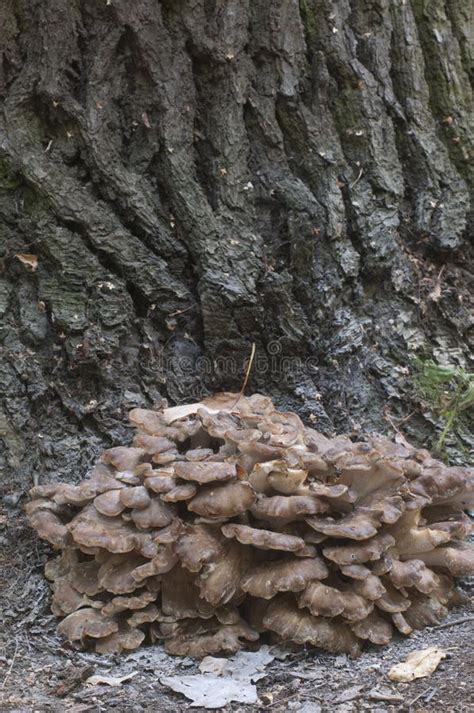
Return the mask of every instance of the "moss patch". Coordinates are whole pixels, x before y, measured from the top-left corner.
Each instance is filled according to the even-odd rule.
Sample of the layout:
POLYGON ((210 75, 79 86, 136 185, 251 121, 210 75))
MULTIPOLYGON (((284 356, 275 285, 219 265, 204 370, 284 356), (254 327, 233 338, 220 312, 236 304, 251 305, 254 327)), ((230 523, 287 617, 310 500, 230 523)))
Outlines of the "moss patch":
POLYGON ((474 374, 458 366, 443 366, 430 359, 416 358, 415 363, 415 384, 420 400, 433 414, 441 419, 441 431, 436 445, 437 451, 443 451, 446 439, 451 434, 456 436, 458 429, 465 425, 464 421, 472 417, 474 413, 474 374))

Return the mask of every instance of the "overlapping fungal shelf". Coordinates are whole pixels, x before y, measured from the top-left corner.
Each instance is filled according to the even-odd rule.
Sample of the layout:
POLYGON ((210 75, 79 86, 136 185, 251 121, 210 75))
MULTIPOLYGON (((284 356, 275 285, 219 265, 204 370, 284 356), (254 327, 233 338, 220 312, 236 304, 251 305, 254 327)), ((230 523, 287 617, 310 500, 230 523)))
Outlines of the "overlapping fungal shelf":
POLYGON ((136 431, 133 447, 118 447, 105 451, 100 462, 80 485, 58 483, 34 487, 26 508, 32 527, 61 553, 45 566, 53 593, 51 610, 60 618, 59 631, 70 640, 95 645, 96 651, 107 653, 136 648, 146 641, 162 641, 169 654, 198 656, 234 651, 264 636, 356 655, 365 641, 381 645, 388 643, 396 631, 409 635, 413 630, 440 622, 460 596, 454 589, 454 578, 474 573, 473 547, 464 541, 471 525, 464 511, 473 501, 473 473, 465 468, 444 466, 426 451, 373 434, 357 444, 343 437, 330 439, 305 426, 296 414, 277 411, 269 398, 259 395, 237 399, 236 395, 223 393, 192 405, 158 410, 135 409, 129 414, 136 431))

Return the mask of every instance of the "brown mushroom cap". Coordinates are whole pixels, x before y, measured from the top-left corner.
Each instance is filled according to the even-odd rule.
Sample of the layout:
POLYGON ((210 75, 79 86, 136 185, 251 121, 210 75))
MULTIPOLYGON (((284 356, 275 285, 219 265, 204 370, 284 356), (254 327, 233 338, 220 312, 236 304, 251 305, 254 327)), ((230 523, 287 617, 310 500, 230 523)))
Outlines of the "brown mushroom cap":
MULTIPOLYGON (((53 493, 52 497, 55 502, 60 505, 70 504, 77 506, 84 506, 94 498, 98 492, 96 484, 91 481, 85 481, 79 485, 74 485, 66 483, 62 483, 56 484, 55 492, 53 493)), ((121 483, 111 478, 110 480, 117 483, 119 487, 124 487, 121 483)))
POLYGON ((395 538, 396 542, 396 546, 401 558, 411 557, 421 553, 428 552, 435 549, 438 545, 449 541, 450 537, 449 533, 439 530, 419 526, 420 518, 420 511, 410 511, 404 513, 397 523, 391 527, 390 532, 395 538))
MULTIPOLYGON (((177 480, 171 475, 167 474, 150 476, 145 478, 144 482, 144 486, 153 492, 158 494, 165 493, 169 492, 175 488, 177 484, 177 480)), ((156 473, 156 471, 152 471, 152 472, 156 473)))
POLYGON ((413 629, 420 629, 426 626, 431 626, 439 624, 448 614, 448 609, 435 597, 423 597, 414 600, 409 608, 405 611, 403 615, 409 627, 413 629))
POLYGON ((160 434, 165 424, 164 422, 163 415, 155 411, 146 409, 136 408, 129 411, 129 419, 131 423, 150 435, 160 434))
POLYGON ((329 506, 326 503, 314 496, 306 496, 295 495, 291 496, 278 496, 268 497, 260 496, 250 509, 255 518, 270 521, 277 519, 288 521, 305 518, 306 516, 327 511, 329 506))
POLYGON ((215 455, 213 450, 209 448, 198 447, 196 448, 192 448, 185 453, 185 460, 193 462, 198 462, 204 460, 212 460, 215 455))
POLYGON ((151 592, 147 590, 143 590, 130 596, 116 596, 101 609, 102 614, 109 617, 123 612, 127 610, 135 610, 142 609, 155 600, 156 596, 156 592, 151 592))
POLYGON ((377 522, 382 523, 393 524, 399 520, 405 510, 405 503, 402 497, 395 492, 381 490, 372 493, 358 501, 358 511, 366 513, 371 513, 377 516, 377 522))
POLYGON ((255 500, 256 496, 254 491, 248 482, 231 482, 223 485, 210 485, 202 487, 194 498, 188 502, 188 510, 204 517, 213 517, 217 518, 224 517, 229 518, 234 517, 248 510, 255 500))
POLYGON ((380 598, 375 601, 376 606, 383 611, 390 613, 404 612, 411 606, 411 600, 405 596, 389 584, 390 583, 385 582, 386 591, 380 598))
POLYGON ((371 564, 372 573, 379 576, 389 573, 393 565, 394 558, 398 556, 397 550, 393 547, 389 547, 386 551, 381 554, 380 559, 373 561, 372 566, 371 564))
POLYGON ((199 588, 200 596, 215 607, 219 607, 233 601, 240 596, 242 592, 240 585, 242 576, 254 562, 253 552, 234 541, 224 543, 223 557, 212 563, 205 565, 196 581, 199 588))
POLYGON ((77 562, 78 558, 76 551, 70 548, 62 550, 61 554, 53 559, 46 562, 44 571, 47 579, 53 581, 66 575, 77 562))
POLYGON ((121 490, 109 490, 97 496, 94 500, 94 506, 97 511, 103 515, 113 517, 121 514, 125 508, 125 506, 121 499, 121 490))
POLYGON ((124 487, 122 483, 111 476, 113 471, 108 466, 100 464, 101 467, 97 466, 93 469, 90 479, 86 479, 78 485, 74 485, 67 483, 52 483, 31 488, 30 495, 31 499, 40 498, 52 499, 56 504, 61 505, 71 504, 77 506, 84 506, 98 494, 107 490, 120 488, 124 487))
POLYGON ((58 626, 59 633, 65 636, 71 641, 80 640, 87 636, 93 638, 100 638, 105 637, 117 631, 119 627, 116 621, 105 616, 101 612, 96 609, 90 608, 82 608, 70 614, 63 619, 58 626))
POLYGON ((165 527, 171 523, 174 516, 174 512, 168 504, 156 499, 152 499, 146 508, 134 508, 131 512, 131 518, 137 527, 144 530, 148 529, 165 527))
POLYGON ((269 483, 269 474, 273 471, 271 470, 285 469, 287 464, 284 460, 279 461, 275 460, 275 461, 268 460, 265 462, 257 462, 253 464, 248 477, 248 481, 257 493, 266 493, 270 491, 271 487, 269 483))
POLYGON ((372 537, 377 534, 380 521, 375 514, 356 511, 340 519, 311 517, 306 519, 306 522, 314 529, 328 536, 346 538, 357 540, 363 540, 372 537))
POLYGON ((305 548, 305 541, 301 538, 296 536, 250 527, 245 525, 233 524, 227 524, 220 529, 226 538, 235 538, 241 543, 265 550, 278 550, 294 552, 305 548))
POLYGON ((98 576, 100 565, 95 559, 88 561, 77 561, 72 564, 65 575, 69 583, 79 592, 89 596, 93 596, 103 591, 103 586, 99 583, 98 576))
POLYGON ((223 542, 223 538, 219 530, 209 525, 200 524, 188 526, 179 538, 176 545, 176 552, 183 566, 191 572, 198 572, 205 563, 214 562, 223 557, 224 551, 223 542))
POLYGON ((287 591, 296 592, 302 591, 311 581, 322 579, 328 576, 329 571, 322 559, 318 557, 303 559, 288 558, 263 563, 249 570, 242 579, 241 586, 244 591, 258 598, 269 599, 278 593, 287 591))
POLYGON ((356 580, 353 586, 354 592, 370 601, 376 600, 383 596, 387 591, 380 578, 374 574, 370 574, 363 579, 356 580))
POLYGON ((101 565, 98 574, 98 580, 101 586, 108 591, 114 594, 125 594, 130 593, 136 589, 139 585, 132 575, 135 569, 147 561, 141 557, 129 554, 117 554, 109 557, 105 563, 101 565))
POLYGON ((177 541, 182 534, 187 530, 184 522, 176 516, 169 525, 153 533, 153 542, 160 544, 168 544, 177 541))
POLYGON ((284 454, 284 450, 280 447, 272 446, 262 442, 246 441, 241 441, 239 444, 239 451, 243 454, 248 456, 247 462, 251 468, 258 462, 264 462, 268 460, 281 460, 284 454))
POLYGON ((411 555, 423 561, 426 565, 441 567, 449 571, 452 575, 461 577, 474 575, 474 547, 472 544, 463 542, 452 543, 448 546, 438 547, 428 552, 419 552, 411 555))
MULTIPOLYGON (((31 525, 37 532, 40 537, 56 547, 64 547, 66 543, 66 538, 68 533, 68 529, 54 512, 46 509, 36 509, 30 508, 28 515, 28 519, 31 525)), ((32 502, 37 503, 37 501, 32 502)))
POLYGON ((366 541, 356 544, 326 547, 323 548, 323 553, 326 558, 340 565, 344 565, 361 564, 378 559, 384 551, 395 544, 395 540, 390 534, 382 533, 366 541))
POLYGON ((137 627, 157 620, 159 616, 160 612, 155 604, 150 604, 136 611, 127 619, 127 623, 132 627, 137 627))
POLYGON ((120 499, 123 506, 129 508, 144 509, 150 504, 151 500, 150 496, 146 488, 142 485, 139 486, 129 487, 120 491, 120 499))
POLYGON ((386 463, 382 464, 371 463, 367 456, 351 455, 344 459, 336 459, 335 465, 343 471, 339 482, 348 486, 355 495, 356 500, 359 501, 364 499, 375 491, 382 490, 388 488, 399 487, 404 483, 403 469, 394 463, 389 465, 386 463))
MULTIPOLYGON (((472 534, 474 527, 469 516, 464 513, 456 513, 449 516, 449 519, 442 521, 431 520, 427 523, 431 529, 442 530, 449 534, 450 539, 457 539, 462 540, 472 534)), ((424 517, 427 515, 426 510, 424 510, 424 517)))
POLYGON ((373 609, 373 603, 356 594, 352 591, 342 591, 315 581, 310 583, 298 598, 299 607, 307 607, 313 616, 335 617, 339 615, 352 621, 357 621, 366 617, 373 609))
POLYGON ((153 436, 139 432, 134 439, 134 446, 142 450, 147 454, 153 455, 177 449, 175 443, 167 438, 158 436, 153 436))
POLYGON ((177 485, 172 489, 168 492, 161 495, 161 500, 164 502, 171 502, 171 503, 189 500, 194 497, 197 491, 197 486, 193 483, 190 482, 178 485, 177 485))
POLYGON ((275 472, 270 472, 268 480, 269 484, 274 491, 287 495, 297 494, 304 486, 308 473, 306 470, 294 468, 289 468, 285 471, 275 472))
POLYGON ((223 625, 216 619, 205 621, 199 620, 184 621, 177 626, 170 624, 162 624, 161 628, 165 637, 164 647, 168 653, 181 656, 201 657, 221 653, 233 653, 240 650, 243 645, 241 638, 250 641, 257 641, 259 634, 243 621, 230 626, 223 625))
POLYGON ((101 459, 103 463, 112 465, 119 471, 133 471, 145 454, 144 450, 140 448, 118 446, 104 451, 101 459))
POLYGON ((160 465, 168 465, 173 463, 177 460, 178 456, 177 451, 166 451, 168 452, 154 454, 152 457, 152 463, 160 465))
POLYGON ((75 542, 86 547, 99 547, 114 553, 130 552, 138 543, 136 531, 134 528, 117 518, 106 517, 100 514, 93 505, 89 505, 70 521, 67 527, 75 542))
MULTIPOLYGON (((422 560, 413 559, 405 562, 394 560, 389 574, 392 584, 398 589, 415 586, 422 582, 427 571, 432 573, 426 566, 422 560)), ((431 589, 427 588, 424 593, 428 593, 431 589)), ((427 584, 425 577, 425 583, 427 584)))
POLYGON ((340 568, 341 573, 346 576, 358 580, 362 580, 368 577, 371 573, 370 569, 364 565, 360 564, 353 565, 342 565, 340 568))
POLYGON ((78 485, 81 490, 83 486, 93 487, 96 493, 97 494, 110 489, 118 489, 124 486, 115 478, 116 470, 112 465, 107 465, 99 461, 91 470, 87 479, 78 485))
POLYGON ((393 633, 393 629, 389 621, 383 618, 375 612, 371 612, 366 618, 352 624, 351 628, 358 638, 368 640, 372 643, 379 645, 383 645, 388 644, 392 637, 393 633))
POLYGON ((160 545, 158 546, 156 555, 149 561, 136 567, 131 573, 133 579, 137 582, 142 583, 145 579, 169 572, 176 564, 178 560, 173 543, 160 545))
POLYGON ((474 506, 474 474, 466 468, 456 467, 448 467, 441 463, 431 459, 425 462, 428 466, 424 471, 411 485, 410 489, 413 494, 418 495, 422 502, 435 504, 456 504, 461 510, 474 506))
POLYGON ((347 653, 354 656, 358 655, 360 646, 356 638, 348 626, 340 622, 316 617, 305 611, 298 608, 290 595, 279 595, 271 600, 263 619, 264 627, 275 632, 285 641, 293 641, 300 644, 309 643, 335 653, 347 653))
POLYGON ((104 638, 99 639, 96 643, 96 653, 107 654, 119 653, 123 651, 133 650, 139 647, 145 638, 144 632, 138 629, 122 627, 120 630, 115 632, 104 638))
POLYGON ((182 462, 176 463, 174 470, 175 476, 184 480, 190 480, 202 484, 217 482, 222 482, 235 479, 237 476, 237 472, 235 463, 221 462, 204 462, 182 462))
POLYGON ((301 466, 304 470, 308 471, 311 475, 315 474, 319 475, 327 471, 328 471, 328 465, 321 455, 315 452, 302 450, 303 449, 292 449, 292 451, 298 453, 298 459, 301 466))
POLYGON ((57 616, 65 616, 85 606, 101 609, 103 602, 92 600, 86 595, 80 593, 69 584, 65 576, 57 579, 52 586, 53 594, 51 605, 52 612, 57 616))
POLYGON ((200 404, 194 404, 192 409, 187 406, 180 406, 168 409, 167 408, 160 412, 144 409, 133 409, 129 414, 129 418, 132 423, 142 431, 150 435, 166 437, 178 443, 181 443, 201 430, 201 426, 196 417, 196 407, 200 404))
POLYGON ((58 483, 47 483, 42 485, 37 485, 33 487, 29 490, 29 496, 30 500, 25 506, 25 510, 28 514, 28 509, 32 502, 37 499, 49 499, 53 498, 59 487, 64 484, 58 483))
POLYGON ((315 481, 311 481, 309 485, 309 490, 315 495, 319 497, 324 497, 330 499, 339 499, 343 496, 348 492, 348 486, 342 484, 334 485, 329 485, 315 481))

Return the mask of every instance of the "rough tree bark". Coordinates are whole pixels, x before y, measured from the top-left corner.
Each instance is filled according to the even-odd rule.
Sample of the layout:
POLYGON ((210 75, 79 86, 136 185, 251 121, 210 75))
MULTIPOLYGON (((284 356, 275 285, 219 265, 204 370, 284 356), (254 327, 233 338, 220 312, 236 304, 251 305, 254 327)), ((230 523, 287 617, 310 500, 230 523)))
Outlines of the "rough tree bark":
POLYGON ((315 418, 322 431, 388 430, 407 414, 403 428, 421 444, 433 427, 417 409, 410 364, 415 352, 467 361, 473 320, 469 310, 470 249, 468 245, 472 94, 470 86, 469 3, 465 0, 78 0, 5 0, 0 5, 0 94, 1 348, 0 383, 3 399, 0 433, 4 448, 0 457, 7 489, 29 485, 33 477, 80 478, 102 447, 129 440, 126 411, 136 404, 150 404, 164 396, 174 402, 193 399, 207 389, 239 389, 252 341, 257 344, 258 361, 249 385, 273 395, 279 404, 315 418))

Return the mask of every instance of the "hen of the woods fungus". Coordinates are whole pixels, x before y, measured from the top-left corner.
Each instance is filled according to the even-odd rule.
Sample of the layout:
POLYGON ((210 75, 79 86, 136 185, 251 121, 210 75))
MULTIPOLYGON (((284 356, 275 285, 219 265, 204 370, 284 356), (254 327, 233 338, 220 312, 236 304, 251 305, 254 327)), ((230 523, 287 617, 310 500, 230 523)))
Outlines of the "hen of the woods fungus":
POLYGON ((473 473, 465 468, 444 466, 426 451, 373 434, 357 444, 344 437, 330 439, 305 426, 296 414, 277 411, 269 398, 259 395, 237 399, 235 394, 222 393, 192 405, 155 410, 133 409, 129 417, 136 430, 133 446, 107 449, 88 477, 78 485, 55 483, 33 487, 26 511, 36 532, 61 552, 46 565, 46 577, 51 581, 53 613, 62 619, 58 630, 71 641, 94 642, 96 651, 108 653, 137 648, 143 641, 162 641, 169 654, 200 656, 222 652, 233 652, 267 634, 273 640, 313 645, 332 651, 357 655, 364 641, 385 645, 397 630, 408 635, 413 630, 438 623, 460 596, 454 589, 454 578, 474 573, 474 548, 463 541, 471 527, 464 511, 473 501, 473 473))

